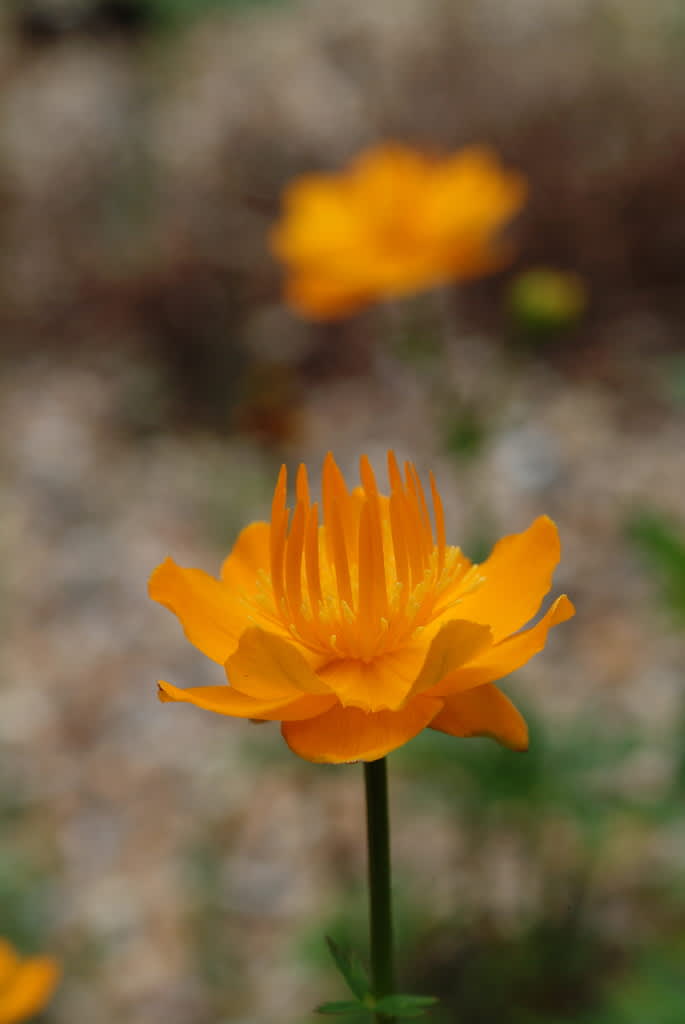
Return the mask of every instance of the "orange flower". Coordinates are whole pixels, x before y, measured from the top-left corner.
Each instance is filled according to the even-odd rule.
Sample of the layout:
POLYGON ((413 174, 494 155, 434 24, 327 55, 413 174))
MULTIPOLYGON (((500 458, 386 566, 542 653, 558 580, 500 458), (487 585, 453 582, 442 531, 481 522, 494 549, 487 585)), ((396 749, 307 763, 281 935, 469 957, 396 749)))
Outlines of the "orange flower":
POLYGON ((471 146, 443 159, 433 158, 400 144, 385 144, 365 152, 340 174, 308 174, 289 184, 284 195, 285 213, 270 237, 273 252, 287 266, 286 301, 305 317, 326 319, 344 316, 373 301, 412 293, 450 280, 470 278, 496 270, 508 260, 509 251, 498 236, 500 229, 524 204, 527 187, 521 175, 503 170, 490 149, 471 146))
POLYGON ((305 466, 297 474, 295 508, 291 518, 286 502, 286 469, 281 470, 273 499, 271 523, 255 522, 242 531, 217 580, 200 570, 181 568, 169 558, 153 572, 149 595, 178 615, 189 641, 225 668, 230 683, 182 689, 160 681, 161 700, 184 701, 221 714, 257 720, 280 720, 284 739, 295 753, 312 762, 375 761, 428 727, 457 736, 488 735, 514 749, 527 749, 526 721, 493 682, 520 667, 544 647, 549 628, 573 616, 574 608, 565 596, 558 598, 534 627, 518 632, 537 612, 561 553, 556 527, 548 517, 539 517, 526 531, 500 539, 487 561, 477 566, 446 542, 441 498, 430 476, 434 521, 432 528, 425 494, 413 465, 407 462, 403 478, 393 454, 388 455, 390 497, 380 494, 368 458, 361 458, 361 486, 349 491, 331 454, 323 465, 322 504, 311 502, 305 466))
POLYGON ((46 956, 21 959, 6 939, 0 939, 0 1024, 14 1024, 28 1019, 43 1009, 51 997, 59 979, 59 969, 57 963, 53 958, 46 956))

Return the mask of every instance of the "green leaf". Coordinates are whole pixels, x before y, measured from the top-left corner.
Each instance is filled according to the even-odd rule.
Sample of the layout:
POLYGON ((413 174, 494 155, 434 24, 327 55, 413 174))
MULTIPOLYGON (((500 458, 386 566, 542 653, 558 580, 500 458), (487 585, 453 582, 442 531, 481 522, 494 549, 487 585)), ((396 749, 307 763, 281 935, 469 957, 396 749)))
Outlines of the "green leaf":
POLYGON ((438 1003, 437 997, 395 994, 384 997, 376 1001, 375 1012, 394 1017, 409 1018, 422 1016, 427 1009, 438 1003))
POLYGON ((327 945, 336 964, 352 992, 359 1000, 363 1000, 370 990, 370 982, 366 971, 356 953, 342 948, 330 937, 326 936, 327 945))
POLYGON ((317 1013, 329 1015, 342 1015, 357 1014, 361 1012, 369 1012, 367 1008, 361 1003, 356 1001, 337 1001, 327 1002, 322 1004, 315 1009, 317 1013))

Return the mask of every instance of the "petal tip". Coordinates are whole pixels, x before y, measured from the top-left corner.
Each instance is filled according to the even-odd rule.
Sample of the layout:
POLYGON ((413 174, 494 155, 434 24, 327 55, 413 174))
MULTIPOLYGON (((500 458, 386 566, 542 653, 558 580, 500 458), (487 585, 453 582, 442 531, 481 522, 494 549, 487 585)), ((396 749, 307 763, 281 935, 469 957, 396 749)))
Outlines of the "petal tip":
POLYGON ((565 593, 556 599, 554 610, 553 624, 558 625, 570 619, 576 615, 576 607, 565 593))
POLYGON ((176 687, 169 683, 164 681, 158 681, 157 686, 157 697, 159 701, 163 703, 170 702, 175 702, 182 699, 176 695, 174 691, 178 691, 176 687))
POLYGON ((550 540, 554 539, 559 543, 559 530, 556 521, 546 514, 542 514, 534 520, 531 528, 535 528, 538 530, 547 534, 550 540))
POLYGON ((519 737, 515 739, 508 745, 510 750, 519 753, 527 753, 530 747, 530 740, 527 728, 526 726, 525 734, 523 734, 519 737))
POLYGON ((175 571, 178 567, 174 560, 170 557, 166 557, 151 573, 148 580, 148 597, 159 602, 162 598, 165 583, 168 573, 175 571))

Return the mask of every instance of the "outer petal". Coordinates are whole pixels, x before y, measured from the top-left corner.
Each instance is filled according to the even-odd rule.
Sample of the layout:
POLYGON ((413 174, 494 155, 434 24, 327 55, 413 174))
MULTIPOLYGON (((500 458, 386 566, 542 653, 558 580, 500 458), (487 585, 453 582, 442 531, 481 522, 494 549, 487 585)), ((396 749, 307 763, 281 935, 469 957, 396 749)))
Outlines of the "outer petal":
POLYGON ((168 557, 152 574, 148 587, 149 596, 177 615, 189 640, 210 658, 223 665, 237 645, 239 637, 248 624, 248 612, 225 585, 201 570, 181 567, 168 557))
POLYGON ((269 557, 270 523, 258 521, 250 524, 241 531, 229 556, 224 560, 221 570, 221 576, 224 582, 233 587, 251 594, 255 592, 259 570, 269 571, 269 557))
POLYGON ((443 626, 433 639, 421 670, 413 686, 409 696, 430 691, 430 696, 434 695, 431 689, 446 676, 470 661, 491 645, 492 637, 491 630, 487 626, 461 620, 455 620, 443 626))
POLYGON ((331 708, 337 701, 333 695, 313 695, 285 698, 260 699, 247 696, 228 685, 204 686, 183 689, 161 680, 159 686, 159 699, 164 702, 174 701, 185 702, 216 713, 242 718, 270 720, 279 720, 304 719, 319 715, 331 708))
POLYGON ((415 697, 403 710, 368 713, 356 708, 336 706, 324 714, 306 721, 284 722, 282 729, 283 737, 294 753, 307 760, 320 763, 344 763, 376 760, 410 740, 429 724, 442 707, 443 702, 437 698, 415 697))
POLYGON ((33 1016, 46 1005, 56 987, 60 972, 56 961, 49 957, 34 957, 21 962, 10 983, 3 989, 0 999, 0 1024, 14 1024, 33 1016))
POLYGON ((446 699, 444 708, 430 723, 431 728, 459 737, 488 736, 513 750, 524 751, 528 748, 528 730, 524 718, 509 699, 496 687, 490 684, 486 684, 446 699))
POLYGON ((471 146, 436 165, 431 178, 431 188, 425 203, 427 227, 438 238, 448 236, 458 240, 479 237, 484 245, 499 227, 516 213, 524 203, 527 191, 525 179, 517 173, 503 170, 495 154, 486 147, 471 146))
POLYGON ((270 246, 275 255, 287 264, 310 266, 325 265, 339 253, 351 253, 359 249, 365 226, 351 202, 348 184, 321 174, 309 174, 301 177, 287 187, 284 193, 284 216, 272 231, 269 238, 270 246))
POLYGON ((481 586, 465 597, 458 606, 460 617, 491 626, 495 643, 526 625, 537 611, 543 598, 550 588, 553 572, 560 558, 560 546, 556 525, 547 516, 540 516, 524 532, 503 537, 495 546, 490 556, 479 568, 484 580, 481 586))
POLYGON ((518 669, 544 648, 550 628, 567 620, 575 614, 574 606, 564 594, 556 600, 536 625, 505 640, 477 656, 465 666, 447 675, 435 686, 426 692, 432 696, 446 696, 463 692, 474 687, 500 679, 518 669))
POLYGON ((413 647, 389 653, 376 658, 367 664, 359 660, 351 659, 334 661, 319 671, 319 676, 333 689, 343 707, 355 707, 367 712, 398 709, 405 701, 414 681, 419 673, 426 654, 425 647, 413 647))
POLYGON ((304 693, 318 694, 331 692, 331 688, 314 672, 293 640, 288 640, 254 626, 243 633, 236 651, 226 662, 226 669, 231 681, 241 692, 261 699, 280 698, 286 695, 291 698, 300 696, 304 693))
MULTIPOLYGON (((240 533, 229 556, 224 561, 221 568, 221 578, 228 591, 238 599, 238 618, 242 624, 241 629, 254 625, 290 640, 291 636, 274 608, 270 584, 270 543, 271 523, 259 521, 246 526, 240 533)), ((318 661, 315 655, 309 652, 309 661, 314 664, 318 661)))

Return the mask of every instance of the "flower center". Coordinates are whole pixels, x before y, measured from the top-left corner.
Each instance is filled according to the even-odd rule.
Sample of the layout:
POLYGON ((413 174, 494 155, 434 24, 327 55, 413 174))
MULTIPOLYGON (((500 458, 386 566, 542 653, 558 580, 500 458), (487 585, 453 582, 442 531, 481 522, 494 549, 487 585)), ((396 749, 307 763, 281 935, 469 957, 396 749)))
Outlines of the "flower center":
POLYGON ((292 518, 286 504, 286 473, 283 467, 273 499, 270 541, 270 573, 263 572, 259 586, 262 606, 268 603, 279 622, 299 643, 331 660, 353 658, 366 662, 407 645, 420 631, 455 604, 481 581, 477 570, 458 548, 446 546, 442 504, 434 479, 430 478, 434 524, 433 528, 425 495, 414 466, 406 462, 404 479, 392 452, 388 459, 391 496, 380 495, 368 458, 361 459, 361 486, 350 492, 331 454, 324 463, 322 490, 323 522, 319 522, 319 504, 310 501, 306 469, 302 465, 297 473, 296 503, 292 518))

